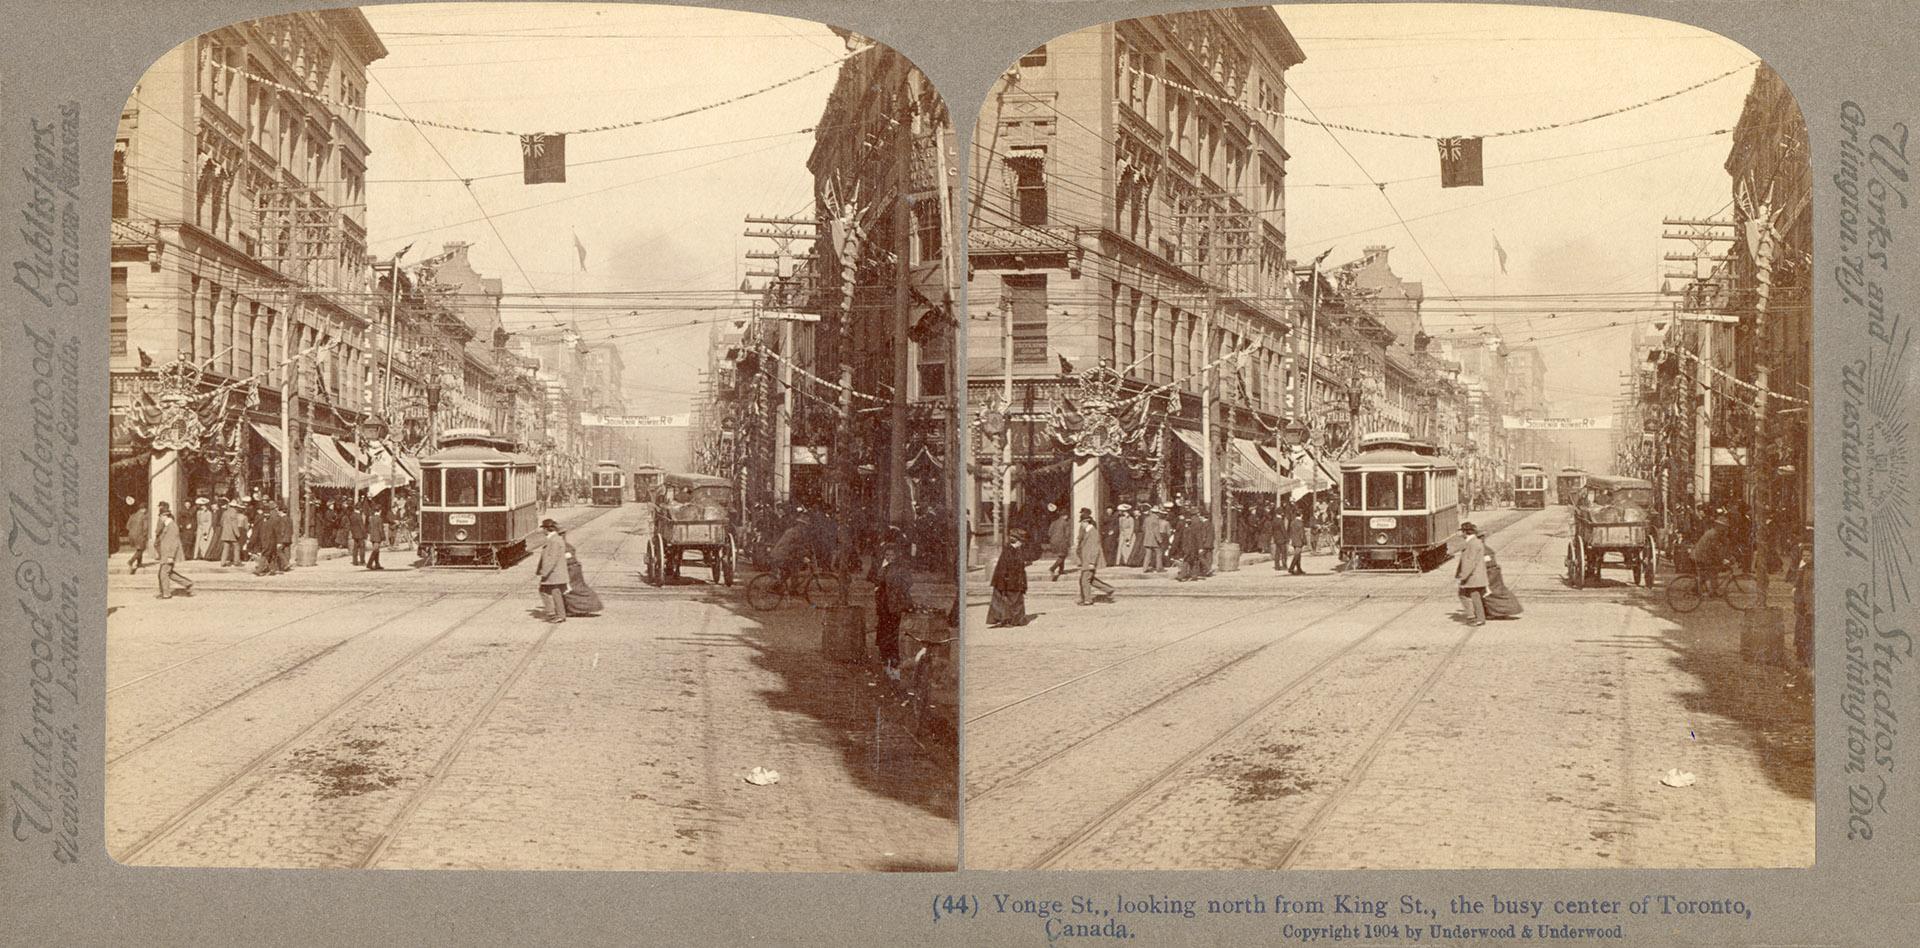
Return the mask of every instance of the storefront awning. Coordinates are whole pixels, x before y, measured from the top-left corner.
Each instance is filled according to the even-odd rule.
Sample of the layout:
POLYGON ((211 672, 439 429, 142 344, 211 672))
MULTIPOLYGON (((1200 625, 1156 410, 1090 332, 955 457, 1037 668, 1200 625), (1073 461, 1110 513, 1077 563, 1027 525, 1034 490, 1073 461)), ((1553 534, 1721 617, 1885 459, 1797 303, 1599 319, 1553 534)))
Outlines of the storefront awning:
POLYGON ((317 433, 309 433, 302 463, 303 471, 308 480, 309 486, 325 488, 356 488, 368 486, 372 479, 349 466, 334 440, 328 435, 317 433))
POLYGON ((1290 491, 1301 485, 1297 478, 1279 474, 1253 441, 1237 438, 1232 440, 1237 455, 1232 459, 1240 463, 1228 465, 1230 475, 1238 469, 1242 478, 1250 478, 1253 483, 1249 486, 1235 488, 1243 490, 1274 491, 1290 491))
POLYGON ((284 436, 280 428, 258 422, 250 422, 256 433, 284 457, 286 450, 284 436))
POLYGON ((396 459, 412 480, 417 481, 422 477, 421 468, 417 458, 404 454, 396 454, 396 459))
POLYGON ((1300 478, 1308 492, 1317 492, 1332 489, 1340 483, 1316 452, 1304 446, 1297 446, 1292 449, 1292 471, 1295 477, 1300 478))
POLYGON ((356 468, 363 468, 367 462, 367 456, 352 443, 335 439, 336 446, 350 463, 356 468))

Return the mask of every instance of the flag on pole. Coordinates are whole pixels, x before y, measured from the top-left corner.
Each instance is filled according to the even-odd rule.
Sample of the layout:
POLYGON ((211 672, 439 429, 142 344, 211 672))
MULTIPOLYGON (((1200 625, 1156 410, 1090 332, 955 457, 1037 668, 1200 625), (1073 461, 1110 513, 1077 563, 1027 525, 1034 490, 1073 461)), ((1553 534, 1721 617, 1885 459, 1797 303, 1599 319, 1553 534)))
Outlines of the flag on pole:
POLYGON ((1483 185, 1482 166, 1482 139, 1478 137, 1456 137, 1438 139, 1441 162, 1442 188, 1483 185))
POLYGON ((541 134, 520 135, 523 154, 523 182, 528 185, 544 183, 564 183, 566 179, 565 146, 565 134, 541 134))
POLYGON ((1507 270, 1508 255, 1499 242, 1496 234, 1493 235, 1493 244, 1497 257, 1501 273, 1505 274, 1507 270))
POLYGON ((575 232, 573 235, 573 242, 578 261, 579 267, 582 271, 586 271, 586 250, 575 232))

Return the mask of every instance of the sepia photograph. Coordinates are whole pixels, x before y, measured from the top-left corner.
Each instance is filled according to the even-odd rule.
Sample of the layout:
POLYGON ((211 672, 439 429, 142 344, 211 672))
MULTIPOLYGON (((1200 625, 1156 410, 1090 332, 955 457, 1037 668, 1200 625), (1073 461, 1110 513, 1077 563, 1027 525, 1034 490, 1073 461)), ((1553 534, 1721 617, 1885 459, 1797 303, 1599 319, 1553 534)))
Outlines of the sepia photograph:
POLYGON ((105 844, 114 861, 134 866, 924 872, 957 868, 957 679, 961 410, 954 356, 960 246, 949 236, 958 158, 947 108, 922 72, 894 50, 848 30, 786 17, 661 5, 456 3, 322 9, 233 22, 191 39, 152 62, 125 100, 112 159, 110 346, 112 412, 107 474, 105 844))
POLYGON ((1119 20, 1058 36, 1009 64, 979 111, 968 164, 967 408, 970 431, 964 713, 966 866, 977 869, 1505 869, 1806 867, 1813 863, 1812 177, 1806 122, 1781 77, 1740 44, 1696 27, 1645 17, 1521 5, 1330 5, 1223 8, 1119 20))

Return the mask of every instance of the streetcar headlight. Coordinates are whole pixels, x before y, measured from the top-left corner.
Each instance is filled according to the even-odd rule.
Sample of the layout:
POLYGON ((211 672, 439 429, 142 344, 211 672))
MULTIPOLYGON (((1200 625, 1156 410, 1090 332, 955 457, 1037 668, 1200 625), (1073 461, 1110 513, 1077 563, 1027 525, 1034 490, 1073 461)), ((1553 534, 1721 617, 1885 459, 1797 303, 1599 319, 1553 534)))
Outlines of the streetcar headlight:
POLYGON ((464 529, 460 529, 455 531, 455 540, 464 541, 468 539, 468 532, 464 529))
POLYGON ((1389 536, 1385 533, 1378 533, 1375 538, 1376 544, 1381 545, 1386 545, 1389 541, 1389 536))

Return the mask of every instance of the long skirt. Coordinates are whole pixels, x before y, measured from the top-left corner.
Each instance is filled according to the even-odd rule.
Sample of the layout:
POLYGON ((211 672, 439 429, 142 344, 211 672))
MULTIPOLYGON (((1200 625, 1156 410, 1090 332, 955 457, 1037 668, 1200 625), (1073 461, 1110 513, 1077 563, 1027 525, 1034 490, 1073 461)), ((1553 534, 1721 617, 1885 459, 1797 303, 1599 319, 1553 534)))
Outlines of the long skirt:
POLYGON ((996 589, 992 593, 988 616, 988 624, 995 624, 1019 626, 1027 623, 1028 619, 1024 604, 1024 592, 1006 592, 996 589))
POLYGON ((1490 617, 1510 617, 1519 615, 1523 610, 1521 604, 1504 583, 1500 567, 1491 564, 1488 568, 1489 584, 1483 600, 1486 614, 1490 617))
POLYGON ((1118 565, 1136 566, 1138 546, 1135 531, 1125 531, 1120 536, 1118 542, 1117 555, 1113 562, 1118 565))
POLYGON ((581 564, 576 558, 568 562, 569 578, 569 588, 563 597, 568 616, 581 616, 597 614, 603 610, 603 602, 586 582, 581 564))

